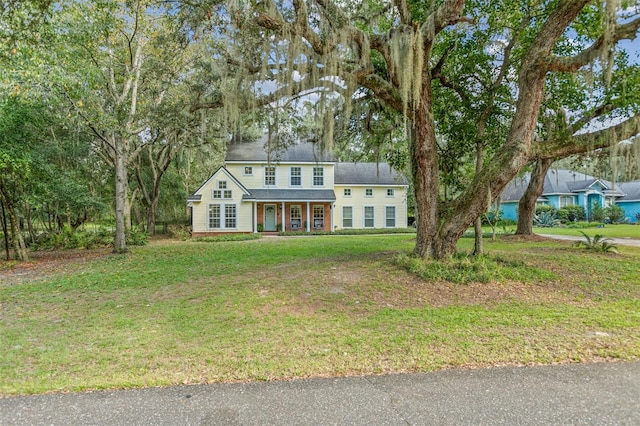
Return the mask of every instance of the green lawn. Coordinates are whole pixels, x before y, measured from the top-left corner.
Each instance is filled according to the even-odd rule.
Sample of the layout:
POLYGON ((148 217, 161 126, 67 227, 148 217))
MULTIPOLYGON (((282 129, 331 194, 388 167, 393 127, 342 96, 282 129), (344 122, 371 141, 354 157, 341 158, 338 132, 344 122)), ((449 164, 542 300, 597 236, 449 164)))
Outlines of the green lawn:
MULTIPOLYGON (((620 247, 621 254, 599 254, 576 249, 563 242, 487 241, 486 248, 493 260, 519 272, 484 283, 456 284, 439 280, 421 280, 393 262, 395 255, 409 253, 415 243, 413 234, 382 236, 331 236, 308 238, 284 238, 225 243, 163 242, 133 248, 129 254, 109 256, 72 265, 71 272, 16 284, 0 279, 0 391, 2 395, 195 383, 436 370, 444 368, 610 360, 640 359, 640 249, 620 247)), ((462 239, 459 250, 471 250, 472 240, 462 239)))
POLYGON ((600 228, 595 227, 579 229, 558 227, 548 228, 542 228, 534 227, 534 233, 539 234, 564 235, 584 237, 580 232, 581 231, 590 236, 598 234, 602 235, 608 238, 629 238, 640 239, 640 225, 614 224, 610 224, 600 228))

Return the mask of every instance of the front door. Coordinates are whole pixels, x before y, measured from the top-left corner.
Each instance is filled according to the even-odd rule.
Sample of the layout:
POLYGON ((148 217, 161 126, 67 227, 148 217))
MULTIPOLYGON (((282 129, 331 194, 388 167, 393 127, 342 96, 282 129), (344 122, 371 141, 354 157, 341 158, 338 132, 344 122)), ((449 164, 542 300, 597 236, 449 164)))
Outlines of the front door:
POLYGON ((274 205, 268 204, 264 206, 264 231, 276 231, 276 206, 274 205))

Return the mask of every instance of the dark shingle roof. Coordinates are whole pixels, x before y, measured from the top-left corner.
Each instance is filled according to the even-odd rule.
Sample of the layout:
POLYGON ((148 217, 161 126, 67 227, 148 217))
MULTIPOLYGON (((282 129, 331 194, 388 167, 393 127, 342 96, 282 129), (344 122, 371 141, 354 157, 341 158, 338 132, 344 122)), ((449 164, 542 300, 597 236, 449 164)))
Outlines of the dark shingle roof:
POLYGON ((323 150, 320 144, 311 142, 297 142, 289 145, 284 149, 269 148, 266 136, 257 141, 251 142, 242 142, 232 143, 228 148, 226 157, 226 161, 259 162, 265 162, 269 161, 276 162, 331 162, 335 161, 334 157, 331 152, 325 149, 323 150))
POLYGON ((640 181, 633 181, 629 182, 619 183, 618 185, 621 191, 626 195, 617 201, 636 201, 640 200, 640 181))
POLYGON ((407 185, 407 179, 402 175, 397 172, 387 163, 336 163, 334 177, 336 185, 343 185, 347 184, 356 185, 407 185))
MULTIPOLYGON (((598 180, 605 186, 604 193, 611 195, 622 195, 619 189, 622 184, 618 184, 614 187, 612 183, 606 180, 597 178, 586 174, 564 169, 552 169, 547 172, 545 180, 542 194, 570 194, 586 190, 598 180)), ((512 202, 517 201, 521 198, 525 191, 530 179, 530 173, 528 172, 522 176, 518 177, 511 181, 503 191, 501 198, 503 202, 512 202)))
POLYGON ((335 201, 336 198, 333 190, 294 189, 249 189, 251 195, 244 195, 243 199, 247 200, 268 201, 335 201))

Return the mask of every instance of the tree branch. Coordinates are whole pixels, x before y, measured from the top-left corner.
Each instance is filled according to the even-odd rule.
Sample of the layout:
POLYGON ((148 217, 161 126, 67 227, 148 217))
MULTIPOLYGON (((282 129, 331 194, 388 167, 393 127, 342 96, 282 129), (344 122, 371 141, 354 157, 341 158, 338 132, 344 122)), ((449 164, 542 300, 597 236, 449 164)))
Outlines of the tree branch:
MULTIPOLYGON (((592 45, 575 56, 569 57, 552 57, 547 60, 545 64, 546 69, 550 71, 563 72, 574 72, 586 65, 592 62, 597 58, 602 55, 605 49, 613 47, 605 44, 605 38, 603 34, 592 45)), ((615 43, 621 40, 634 40, 638 35, 638 31, 640 28, 640 17, 634 20, 622 25, 617 26, 610 42, 615 43)))
POLYGON ((534 148, 531 158, 534 159, 557 158, 563 158, 571 155, 583 153, 599 149, 606 148, 640 134, 640 112, 622 122, 611 127, 590 133, 581 134, 558 139, 538 144, 534 148))

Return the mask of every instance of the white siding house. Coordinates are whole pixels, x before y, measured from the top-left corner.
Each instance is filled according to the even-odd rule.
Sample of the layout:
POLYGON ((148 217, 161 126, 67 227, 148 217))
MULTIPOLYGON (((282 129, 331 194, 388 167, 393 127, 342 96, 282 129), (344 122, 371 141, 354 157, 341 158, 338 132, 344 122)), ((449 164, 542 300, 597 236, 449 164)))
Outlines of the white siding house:
POLYGON ((228 150, 224 166, 220 168, 187 199, 192 211, 192 233, 195 237, 221 233, 244 233, 282 230, 308 232, 315 230, 331 231, 347 228, 407 228, 407 180, 385 163, 352 163, 336 162, 331 154, 320 151, 316 144, 307 142, 295 144, 282 151, 268 151, 264 139, 257 142, 232 144, 228 150))

